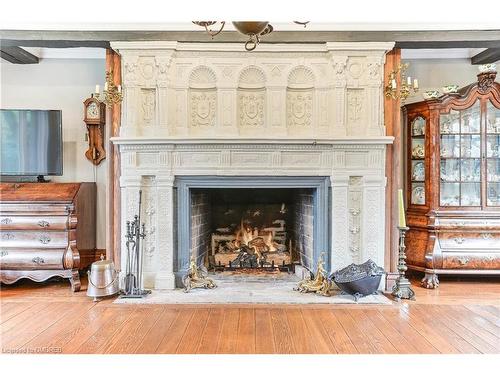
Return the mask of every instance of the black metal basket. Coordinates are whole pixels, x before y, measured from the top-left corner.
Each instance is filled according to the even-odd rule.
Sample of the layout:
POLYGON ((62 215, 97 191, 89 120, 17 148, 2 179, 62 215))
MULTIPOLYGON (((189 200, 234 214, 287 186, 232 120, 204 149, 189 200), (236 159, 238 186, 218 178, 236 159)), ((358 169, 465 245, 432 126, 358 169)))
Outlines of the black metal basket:
POLYGON ((342 269, 337 271, 330 275, 330 279, 341 289, 341 291, 354 297, 356 301, 361 297, 377 293, 377 289, 380 284, 381 279, 385 272, 383 268, 378 266, 377 266, 371 259, 362 264, 352 264, 342 269))

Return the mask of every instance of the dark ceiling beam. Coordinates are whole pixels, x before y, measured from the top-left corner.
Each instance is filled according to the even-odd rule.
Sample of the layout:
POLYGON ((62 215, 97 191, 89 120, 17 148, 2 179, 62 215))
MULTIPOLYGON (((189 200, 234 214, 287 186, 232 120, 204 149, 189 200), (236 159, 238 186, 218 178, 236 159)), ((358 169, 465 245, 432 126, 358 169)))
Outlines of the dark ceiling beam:
POLYGON ((489 48, 484 51, 483 51, 476 55, 471 58, 471 64, 476 65, 494 63, 500 60, 500 48, 489 48))
POLYGON ((3 59, 15 64, 39 64, 39 58, 27 51, 19 47, 15 46, 6 46, 2 44, 0 48, 0 57, 3 59))
MULTIPOLYGON (((500 30, 487 30, 415 31, 282 31, 278 30, 262 38, 262 43, 319 43, 328 41, 347 42, 396 42, 396 47, 409 49, 426 48, 500 48, 500 30)), ((184 42, 244 42, 247 38, 235 31, 224 31, 213 39, 202 30, 198 31, 68 31, 0 30, 0 39, 3 44, 20 46, 53 47, 100 47, 104 48, 109 47, 109 41, 143 41, 170 40, 184 42)))

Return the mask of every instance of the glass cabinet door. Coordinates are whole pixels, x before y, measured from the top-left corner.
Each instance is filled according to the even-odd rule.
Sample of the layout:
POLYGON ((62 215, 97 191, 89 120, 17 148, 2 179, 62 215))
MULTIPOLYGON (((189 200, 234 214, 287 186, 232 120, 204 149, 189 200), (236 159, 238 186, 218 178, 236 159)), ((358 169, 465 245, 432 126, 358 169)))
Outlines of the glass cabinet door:
POLYGON ((500 109, 496 108, 489 100, 486 106, 486 190, 486 200, 487 206, 500 206, 500 109))
POLYGON ((416 205, 425 205, 425 130, 426 120, 422 117, 418 116, 412 121, 410 130, 411 132, 411 148, 410 155, 411 153, 410 168, 411 190, 410 203, 416 205))
POLYGON ((440 206, 481 206, 481 107, 478 100, 472 107, 461 111, 452 110, 447 114, 440 115, 440 206))

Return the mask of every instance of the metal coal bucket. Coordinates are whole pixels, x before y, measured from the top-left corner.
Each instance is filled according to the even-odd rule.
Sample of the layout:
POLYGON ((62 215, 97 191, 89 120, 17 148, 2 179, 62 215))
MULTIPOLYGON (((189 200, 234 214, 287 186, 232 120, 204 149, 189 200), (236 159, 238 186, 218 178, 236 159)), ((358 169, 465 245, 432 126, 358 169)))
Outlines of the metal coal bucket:
POLYGON ((95 302, 100 297, 110 296, 117 294, 119 291, 118 274, 115 269, 113 261, 108 260, 104 260, 104 256, 101 254, 101 260, 92 263, 90 271, 87 271, 88 275, 88 279, 87 296, 93 297, 95 302))

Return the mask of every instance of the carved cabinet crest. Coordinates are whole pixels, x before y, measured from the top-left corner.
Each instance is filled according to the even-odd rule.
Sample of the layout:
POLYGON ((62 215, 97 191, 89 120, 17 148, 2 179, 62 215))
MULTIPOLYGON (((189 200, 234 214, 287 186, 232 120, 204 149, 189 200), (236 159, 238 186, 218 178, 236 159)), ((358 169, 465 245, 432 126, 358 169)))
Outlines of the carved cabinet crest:
POLYGON ((239 92, 239 117, 241 126, 263 126, 264 120, 264 92, 239 92))
POLYGON ((289 91, 287 94, 287 120, 288 126, 311 126, 312 120, 312 91, 301 91, 297 92, 289 91))
POLYGON ((191 104, 191 109, 190 113, 191 121, 191 126, 197 127, 198 126, 211 126, 215 125, 216 103, 216 92, 215 91, 211 92, 191 92, 190 100, 191 104))

